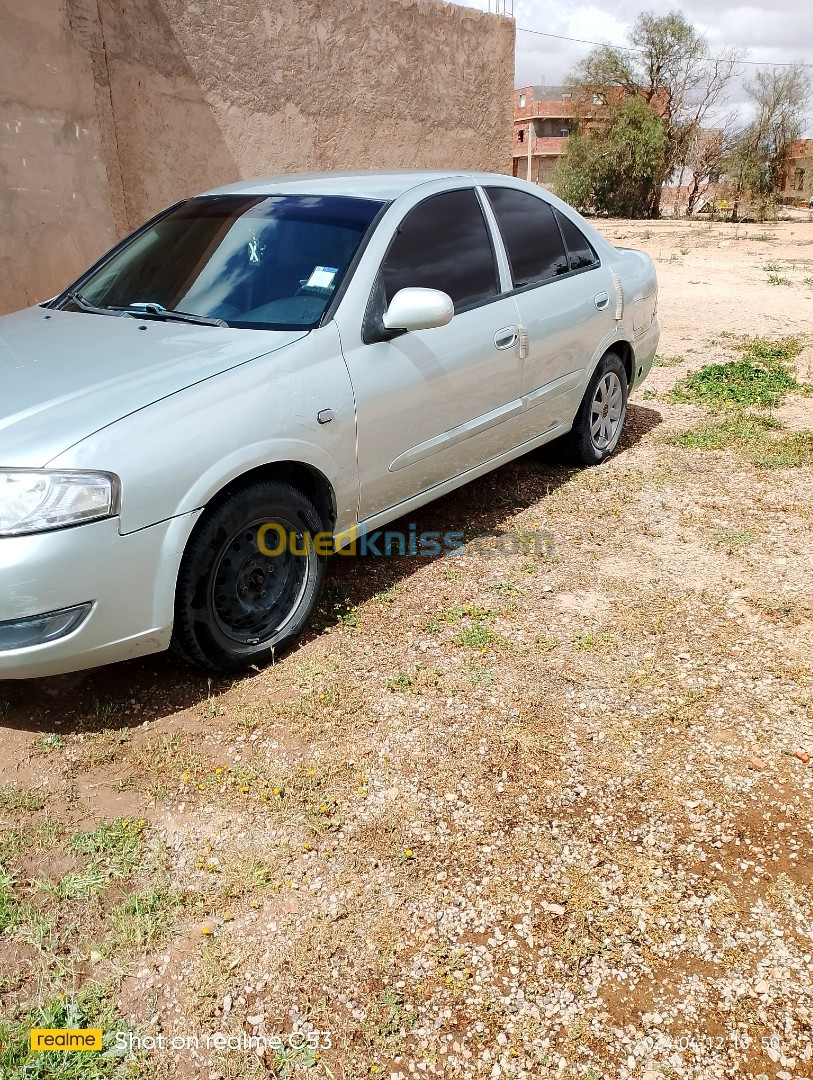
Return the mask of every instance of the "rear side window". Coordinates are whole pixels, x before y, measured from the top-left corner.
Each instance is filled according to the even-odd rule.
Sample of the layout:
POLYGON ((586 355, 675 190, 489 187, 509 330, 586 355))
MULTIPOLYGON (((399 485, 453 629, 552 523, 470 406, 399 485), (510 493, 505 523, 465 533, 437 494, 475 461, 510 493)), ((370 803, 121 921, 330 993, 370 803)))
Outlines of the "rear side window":
POLYGON ((598 264, 598 257, 587 239, 576 225, 568 218, 557 212, 556 216, 562 231, 568 252, 570 269, 575 270, 584 269, 598 264))
POLYGON ((497 219, 510 261, 513 287, 518 288, 534 283, 542 283, 568 272, 568 262, 561 235, 552 208, 543 200, 525 192, 509 188, 489 187, 486 191, 497 219))
POLYGON ((453 301, 456 313, 497 295, 499 290, 496 263, 486 222, 474 188, 440 193, 428 199, 409 212, 401 224, 384 262, 381 275, 388 305, 401 288, 420 287, 437 289, 447 293, 453 301))

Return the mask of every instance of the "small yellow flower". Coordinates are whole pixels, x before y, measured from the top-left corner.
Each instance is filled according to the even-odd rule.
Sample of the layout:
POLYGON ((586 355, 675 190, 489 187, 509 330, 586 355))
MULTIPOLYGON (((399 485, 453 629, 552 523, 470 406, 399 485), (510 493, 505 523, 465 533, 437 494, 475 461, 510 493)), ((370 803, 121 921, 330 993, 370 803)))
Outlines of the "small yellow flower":
POLYGON ((413 857, 413 850, 408 848, 404 851, 405 858, 410 859, 413 857))
POLYGON ((274 788, 273 789, 273 795, 277 796, 280 795, 280 789, 276 787, 274 788))
POLYGON ((250 793, 249 792, 249 786, 245 785, 244 784, 240 791, 244 794, 250 793))
POLYGON ((322 804, 320 808, 320 812, 324 814, 325 813, 327 813, 329 809, 327 805, 326 804, 322 804))
POLYGON ((200 928, 200 933, 204 936, 211 935, 213 931, 209 925, 205 924, 200 928))
POLYGON ((307 771, 307 775, 309 776, 313 776, 315 775, 315 771, 314 769, 310 769, 307 771))
POLYGON ((222 767, 217 767, 215 770, 215 775, 220 775, 223 771, 222 767))
POLYGON ((181 777, 181 781, 184 783, 188 782, 188 774, 184 773, 181 777))

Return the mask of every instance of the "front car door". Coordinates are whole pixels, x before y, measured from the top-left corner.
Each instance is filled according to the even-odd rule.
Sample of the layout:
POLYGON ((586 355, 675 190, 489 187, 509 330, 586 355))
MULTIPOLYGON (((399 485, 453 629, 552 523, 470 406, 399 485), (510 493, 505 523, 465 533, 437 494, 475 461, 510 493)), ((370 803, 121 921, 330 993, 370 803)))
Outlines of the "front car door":
POLYGON ((511 279, 522 324, 527 331, 528 343, 522 378, 523 412, 520 421, 521 441, 530 440, 548 430, 571 423, 583 394, 586 371, 602 342, 615 331, 615 292, 611 270, 601 264, 595 251, 573 221, 541 197, 512 187, 493 185, 485 189, 495 215, 510 263, 511 279))
POLYGON ((489 226, 476 188, 468 186, 431 194, 390 224, 386 251, 377 259, 364 318, 359 317, 358 305, 343 304, 337 316, 346 361, 356 400, 360 494, 359 521, 366 521, 516 446, 516 418, 521 411, 522 369, 519 348, 517 307, 512 297, 500 295, 503 284, 489 226), (447 325, 380 340, 381 316, 397 291, 407 287, 435 288, 447 293, 454 301, 455 315, 447 325))

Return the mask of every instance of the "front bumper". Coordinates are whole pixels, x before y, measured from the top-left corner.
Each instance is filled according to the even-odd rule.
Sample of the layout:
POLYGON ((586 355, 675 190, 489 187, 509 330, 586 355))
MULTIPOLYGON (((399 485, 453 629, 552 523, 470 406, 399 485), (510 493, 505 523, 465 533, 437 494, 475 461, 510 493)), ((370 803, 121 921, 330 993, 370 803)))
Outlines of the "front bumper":
POLYGON ((164 650, 168 647, 172 628, 175 587, 180 559, 199 511, 121 536, 117 518, 30 536, 0 538, 0 623, 7 623, 90 603, 93 607, 76 628, 58 639, 26 647, 0 650, 0 679, 18 679, 62 674, 164 650))

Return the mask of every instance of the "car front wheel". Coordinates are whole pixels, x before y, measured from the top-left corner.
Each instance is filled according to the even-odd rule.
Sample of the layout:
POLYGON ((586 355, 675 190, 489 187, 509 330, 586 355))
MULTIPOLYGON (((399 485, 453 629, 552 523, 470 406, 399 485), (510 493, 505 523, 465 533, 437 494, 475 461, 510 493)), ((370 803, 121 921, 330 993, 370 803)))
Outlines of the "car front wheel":
POLYGON ((198 523, 181 562, 176 597, 173 648, 185 658, 210 671, 224 673, 267 664, 300 635, 318 600, 324 579, 325 561, 314 546, 314 539, 324 529, 317 510, 303 494, 287 484, 263 480, 232 491, 210 507, 198 523))
POLYGON ((599 363, 592 377, 575 418, 569 440, 570 450, 578 463, 589 466, 601 463, 613 452, 619 442, 627 411, 628 386, 626 372, 621 358, 615 352, 608 352, 599 363))

